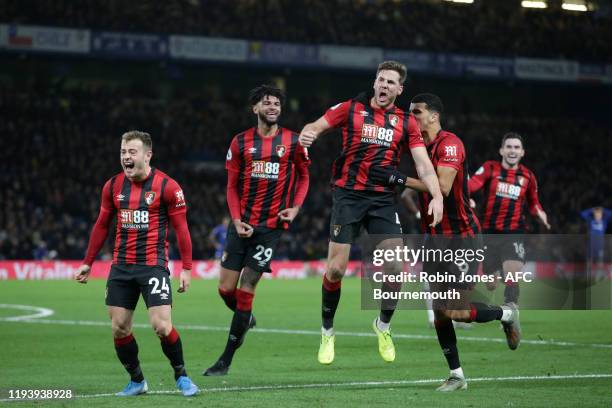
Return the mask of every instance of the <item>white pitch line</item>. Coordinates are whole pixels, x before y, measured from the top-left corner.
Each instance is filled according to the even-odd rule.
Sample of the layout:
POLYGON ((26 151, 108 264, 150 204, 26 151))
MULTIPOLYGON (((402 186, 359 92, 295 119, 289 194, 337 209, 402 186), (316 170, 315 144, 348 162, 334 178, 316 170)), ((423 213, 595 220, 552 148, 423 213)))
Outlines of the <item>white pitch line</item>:
POLYGON ((40 307, 33 306, 29 305, 9 304, 0 304, 0 308, 23 310, 36 312, 32 314, 10 317, 5 317, 0 319, 4 321, 19 321, 39 318, 46 317, 53 315, 54 311, 51 309, 40 307))
MULTIPOLYGON (((206 393, 240 392, 247 392, 285 390, 327 388, 340 388, 361 387, 366 386, 371 387, 375 387, 399 385, 409 385, 436 384, 444 380, 442 379, 421 379, 417 380, 399 380, 377 381, 363 381, 351 382, 329 383, 287 384, 278 384, 242 387, 227 387, 205 388, 201 389, 201 392, 206 393)), ((568 375, 532 376, 485 377, 468 378, 468 382, 520 381, 538 381, 557 380, 580 379, 608 379, 612 378, 612 374, 572 374, 568 375)), ((113 397, 115 393, 101 393, 95 394, 75 395, 75 398, 81 398, 86 399, 90 398, 113 397)), ((178 394, 179 390, 160 390, 158 391, 149 391, 148 394, 158 395, 171 394, 178 394)), ((0 399, 0 402, 8 402, 15 401, 14 399, 0 399)))
MULTIPOLYGON (((0 318, 0 322, 5 321, 12 322, 17 321, 21 323, 48 324, 87 326, 110 326, 109 322, 99 321, 67 320, 32 319, 0 318)), ((569 347, 586 347, 612 349, 612 344, 584 343, 550 340, 536 340, 522 339, 521 344, 569 347)), ((307 335, 320 336, 320 331, 312 330, 301 330, 254 328, 252 332, 272 334, 307 335)), ((196 325, 176 325, 177 328, 184 330, 211 331, 216 331, 227 332, 228 328, 220 326, 196 325)), ((463 341, 504 343, 507 341, 503 338, 496 338, 465 336, 460 336, 459 339, 463 341)), ((393 338, 420 340, 437 340, 436 336, 430 335, 408 334, 394 333, 393 338)), ((375 333, 361 332, 347 332, 339 331, 335 333, 340 336, 359 337, 375 337, 375 333)), ((137 328, 150 328, 150 324, 138 323, 132 325, 137 328)))

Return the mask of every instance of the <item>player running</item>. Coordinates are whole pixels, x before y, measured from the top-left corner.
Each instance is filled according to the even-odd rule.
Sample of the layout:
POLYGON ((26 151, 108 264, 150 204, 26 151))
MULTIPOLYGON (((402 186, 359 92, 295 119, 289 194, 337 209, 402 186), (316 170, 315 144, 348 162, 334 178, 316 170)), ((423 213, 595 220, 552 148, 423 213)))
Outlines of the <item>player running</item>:
MULTIPOLYGON (((306 125, 300 135, 300 143, 307 148, 323 133, 332 128, 341 128, 343 141, 341 153, 334 163, 332 171, 333 198, 327 266, 322 285, 322 334, 318 357, 320 364, 332 364, 335 354, 335 338, 333 324, 341 293, 341 283, 347 267, 351 245, 357 237, 362 226, 366 228, 369 234, 400 235, 401 230, 393 188, 371 178, 370 168, 376 166, 397 169, 401 153, 409 148, 415 162, 416 170, 433 197, 427 212, 432 216, 431 224, 435 226, 442 217, 442 197, 437 179, 414 117, 394 105, 396 99, 402 92, 407 73, 404 65, 393 61, 387 61, 379 64, 374 83, 374 96, 368 97, 364 94, 333 106, 320 119, 306 125)), ((395 360, 395 350, 390 331, 390 323, 395 307, 381 307, 380 316, 374 320, 373 328, 378 337, 379 351, 384 361, 391 362, 395 360)), ((393 248, 403 245, 401 238, 384 239, 378 246, 393 248)))
MULTIPOLYGON (((499 152, 502 158, 501 162, 491 160, 484 163, 470 179, 468 185, 471 194, 485 187, 485 204, 483 218, 483 229, 485 234, 500 234, 487 240, 487 255, 484 262, 484 273, 494 274, 501 269, 504 277, 508 273, 523 271, 525 259, 525 248, 520 234, 525 233, 525 210, 528 209, 546 228, 550 229, 547 217, 539 201, 537 183, 534 173, 520 163, 525 153, 522 136, 510 131, 503 136, 499 152)), ((502 322, 502 327, 506 335, 508 347, 514 351, 519 345, 521 331, 517 321, 513 323, 502 322)), ((518 307, 519 287, 517 282, 505 281, 504 302, 518 307)), ((491 284, 487 284, 488 289, 494 290, 497 280, 496 278, 491 284)))
POLYGON ((161 347, 173 369, 177 387, 184 396, 193 396, 198 392, 198 388, 187 375, 183 357, 182 341, 171 320, 172 295, 170 276, 168 268, 168 223, 175 231, 182 261, 178 293, 186 292, 191 282, 192 254, 192 245, 186 217, 186 201, 180 186, 166 174, 150 166, 152 154, 152 140, 148 133, 131 131, 122 135, 120 158, 123 171, 109 179, 103 186, 99 216, 93 228, 84 261, 75 273, 75 279, 81 283, 87 283, 93 262, 105 241, 113 218, 117 221, 114 250, 112 264, 106 287, 106 303, 111 321, 116 353, 131 379, 123 391, 115 394, 119 396, 131 396, 146 393, 149 388, 141 369, 138 357, 138 345, 132 333, 133 314, 140 296, 144 298, 151 324, 161 343, 161 347))
POLYGON ((219 376, 227 374, 236 350, 242 345, 247 331, 255 324, 251 310, 256 287, 263 273, 271 272, 270 264, 281 235, 297 215, 307 194, 309 183, 308 167, 310 163, 307 150, 298 144, 298 134, 278 125, 284 99, 283 91, 275 87, 263 85, 251 90, 249 97, 253 112, 257 117, 258 125, 234 136, 227 154, 226 167, 228 172, 227 199, 233 224, 228 229, 226 247, 221 263, 219 293, 228 308, 234 312, 225 349, 217 361, 203 373, 207 376, 219 376), (240 289, 236 288, 240 279, 240 289))
MULTIPOLYGON (((418 94, 411 100, 410 111, 418 123, 437 174, 444 199, 444 214, 441 222, 435 226, 431 225, 432 216, 424 212, 431 200, 431 196, 426 185, 422 181, 405 176, 397 171, 380 167, 372 171, 378 180, 385 180, 390 184, 400 184, 418 191, 421 210, 421 224, 423 231, 427 234, 426 245, 428 249, 445 251, 449 249, 456 253, 460 250, 464 253, 468 250, 475 251, 481 247, 480 225, 469 204, 467 157, 463 143, 456 135, 441 128, 440 117, 443 112, 443 104, 438 96, 431 94, 418 94)), ((501 306, 470 302, 470 296, 474 285, 460 280, 460 276, 476 274, 478 262, 447 262, 442 259, 437 259, 423 264, 423 271, 433 274, 447 272, 457 277, 457 282, 431 283, 431 291, 443 293, 451 289, 456 290, 460 295, 459 299, 445 300, 436 299, 433 303, 436 334, 450 370, 450 377, 436 390, 444 392, 467 388, 467 382, 460 364, 455 331, 452 322, 486 322, 494 320, 511 323, 518 320, 518 311, 511 305, 501 306)))

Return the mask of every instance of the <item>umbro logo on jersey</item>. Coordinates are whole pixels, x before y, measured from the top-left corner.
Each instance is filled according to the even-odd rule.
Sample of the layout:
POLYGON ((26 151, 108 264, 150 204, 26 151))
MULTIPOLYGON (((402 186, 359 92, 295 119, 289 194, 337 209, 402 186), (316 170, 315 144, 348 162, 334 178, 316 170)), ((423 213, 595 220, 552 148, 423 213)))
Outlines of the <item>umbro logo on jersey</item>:
POLYGON ((248 152, 251 154, 256 153, 257 149, 258 148, 253 147, 251 148, 249 148, 248 152))
POLYGON ((124 200, 125 196, 122 194, 118 194, 116 197, 117 200, 120 201, 124 200))
POLYGON ((360 115, 364 117, 370 116, 369 115, 369 113, 367 111, 363 110, 359 112, 360 115))

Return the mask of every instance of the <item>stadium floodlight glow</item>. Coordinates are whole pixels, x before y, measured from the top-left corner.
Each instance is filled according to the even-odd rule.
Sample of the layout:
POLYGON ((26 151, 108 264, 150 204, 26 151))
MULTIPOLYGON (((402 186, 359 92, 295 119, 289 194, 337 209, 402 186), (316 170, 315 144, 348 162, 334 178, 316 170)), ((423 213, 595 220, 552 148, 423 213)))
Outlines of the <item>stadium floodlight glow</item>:
POLYGON ((576 11, 585 12, 589 10, 585 4, 568 3, 564 2, 561 7, 565 10, 572 11, 576 11))
POLYGON ((542 9, 547 8, 547 3, 544 1, 530 1, 524 0, 521 2, 521 6, 525 8, 537 8, 542 9))
POLYGON ((475 1, 473 0, 444 0, 448 2, 459 3, 471 4, 475 1))

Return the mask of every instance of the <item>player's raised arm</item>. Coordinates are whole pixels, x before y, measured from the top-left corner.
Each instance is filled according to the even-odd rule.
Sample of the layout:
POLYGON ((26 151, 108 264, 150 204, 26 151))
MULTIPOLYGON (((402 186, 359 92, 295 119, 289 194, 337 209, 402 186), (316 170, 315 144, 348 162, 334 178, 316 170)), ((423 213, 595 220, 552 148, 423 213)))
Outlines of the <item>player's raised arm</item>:
POLYGON ((332 128, 343 126, 347 123, 351 102, 347 101, 335 105, 328 109, 325 114, 315 121, 305 125, 299 136, 299 141, 302 146, 307 148, 311 146, 314 141, 323 133, 332 128))
POLYGON ((91 232, 86 255, 83 262, 75 272, 74 277, 79 283, 87 283, 91 271, 91 267, 96 257, 103 245, 108 235, 110 225, 115 211, 112 200, 110 188, 110 180, 103 186, 101 204, 98 217, 91 232))
POLYGON ((301 132, 299 137, 299 141, 302 146, 306 148, 310 147, 315 140, 323 133, 331 128, 330 124, 329 124, 325 118, 325 116, 322 116, 314 122, 309 123, 305 125, 301 132))

